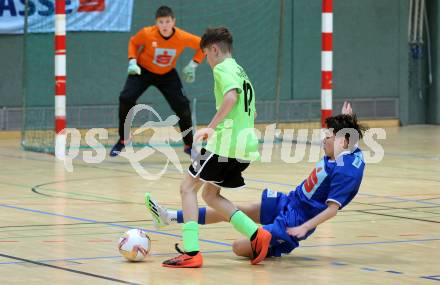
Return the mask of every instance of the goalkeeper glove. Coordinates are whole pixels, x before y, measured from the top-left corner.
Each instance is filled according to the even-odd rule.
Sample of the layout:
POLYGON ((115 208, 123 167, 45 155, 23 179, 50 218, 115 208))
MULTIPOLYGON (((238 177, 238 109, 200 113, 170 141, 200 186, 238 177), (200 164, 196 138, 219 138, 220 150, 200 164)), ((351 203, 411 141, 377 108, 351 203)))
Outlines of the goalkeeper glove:
POLYGON ((135 75, 135 74, 139 75, 141 74, 141 70, 137 63, 136 59, 130 59, 129 62, 128 70, 127 71, 129 75, 135 75))
POLYGON ((182 76, 185 81, 189 83, 193 83, 195 80, 195 71, 198 65, 197 63, 192 60, 183 68, 182 72, 182 76))

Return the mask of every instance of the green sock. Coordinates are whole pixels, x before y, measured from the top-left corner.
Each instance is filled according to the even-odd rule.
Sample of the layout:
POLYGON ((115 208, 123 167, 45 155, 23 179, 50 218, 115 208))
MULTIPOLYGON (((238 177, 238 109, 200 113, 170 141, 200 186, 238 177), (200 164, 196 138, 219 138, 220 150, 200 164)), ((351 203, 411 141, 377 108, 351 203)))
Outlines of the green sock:
POLYGON ((189 221, 191 222, 184 223, 182 228, 183 232, 184 251, 186 252, 199 251, 198 229, 198 225, 199 224, 194 221, 189 221))
POLYGON ((258 225, 245 214, 241 211, 237 211, 231 216, 230 223, 233 225, 235 229, 245 236, 250 239, 255 232, 257 231, 258 227, 258 225))

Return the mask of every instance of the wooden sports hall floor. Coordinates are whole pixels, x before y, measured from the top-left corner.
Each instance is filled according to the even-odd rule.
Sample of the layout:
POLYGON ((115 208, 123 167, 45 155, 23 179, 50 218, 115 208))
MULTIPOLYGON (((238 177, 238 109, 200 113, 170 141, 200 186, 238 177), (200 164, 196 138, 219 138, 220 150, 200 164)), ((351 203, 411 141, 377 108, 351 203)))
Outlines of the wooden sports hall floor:
MULTIPOLYGON (((380 141, 386 151, 382 163, 368 164, 360 192, 353 202, 329 222, 320 226, 316 232, 290 255, 267 260, 257 266, 251 266, 246 259, 235 257, 229 248, 232 241, 239 236, 228 223, 202 226, 200 233, 205 265, 200 269, 165 269, 160 266, 161 261, 175 255, 173 244, 180 241, 180 226, 175 225, 158 231, 153 228, 151 219, 144 209, 143 198, 145 191, 149 191, 170 209, 179 207, 178 185, 183 175, 171 167, 160 180, 148 181, 141 178, 124 158, 106 159, 102 164, 87 164, 78 159, 74 163, 74 172, 68 173, 52 156, 21 151, 18 138, 0 139, 0 284, 240 284, 440 284, 440 126, 412 126, 387 129, 387 139, 380 141), (118 239, 128 228, 145 228, 152 240, 152 256, 144 263, 127 263, 119 254, 116 247, 118 239)), ((258 201, 261 190, 267 187, 287 192, 308 175, 314 164, 306 161, 294 164, 283 163, 276 147, 272 163, 253 164, 245 174, 248 187, 240 191, 223 191, 227 197, 238 204, 258 201)), ((150 171, 158 171, 165 163, 163 155, 155 154, 144 161, 143 166, 150 171)), ((190 162, 178 148, 184 169, 190 162)))

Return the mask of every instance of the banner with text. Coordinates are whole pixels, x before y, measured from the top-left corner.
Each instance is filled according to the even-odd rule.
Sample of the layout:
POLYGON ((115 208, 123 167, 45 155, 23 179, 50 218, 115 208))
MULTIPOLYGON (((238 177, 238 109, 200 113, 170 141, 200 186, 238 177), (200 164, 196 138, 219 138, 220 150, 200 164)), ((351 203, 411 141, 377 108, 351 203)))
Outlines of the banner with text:
MULTIPOLYGON (((133 0, 66 0, 66 7, 67 31, 112 31, 123 32, 130 31, 133 5, 133 0)), ((28 32, 33 33, 45 33, 54 31, 55 0, 27 0, 28 4, 28 32)), ((24 32, 24 24, 25 6, 26 0, 0 0, 0 34, 19 34, 24 32)))

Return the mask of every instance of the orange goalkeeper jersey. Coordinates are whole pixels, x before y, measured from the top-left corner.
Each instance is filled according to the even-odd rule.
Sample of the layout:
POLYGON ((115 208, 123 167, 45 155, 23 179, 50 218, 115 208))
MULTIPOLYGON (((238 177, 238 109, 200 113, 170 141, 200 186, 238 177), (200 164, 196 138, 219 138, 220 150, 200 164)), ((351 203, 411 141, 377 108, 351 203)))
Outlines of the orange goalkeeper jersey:
POLYGON ((176 27, 173 35, 167 39, 161 36, 157 27, 155 26, 150 26, 141 29, 139 32, 130 39, 128 49, 128 58, 136 58, 139 65, 156 74, 164 74, 175 68, 177 59, 186 47, 188 47, 196 50, 193 60, 198 63, 201 63, 204 57, 203 51, 200 48, 200 37, 194 35, 176 27))

